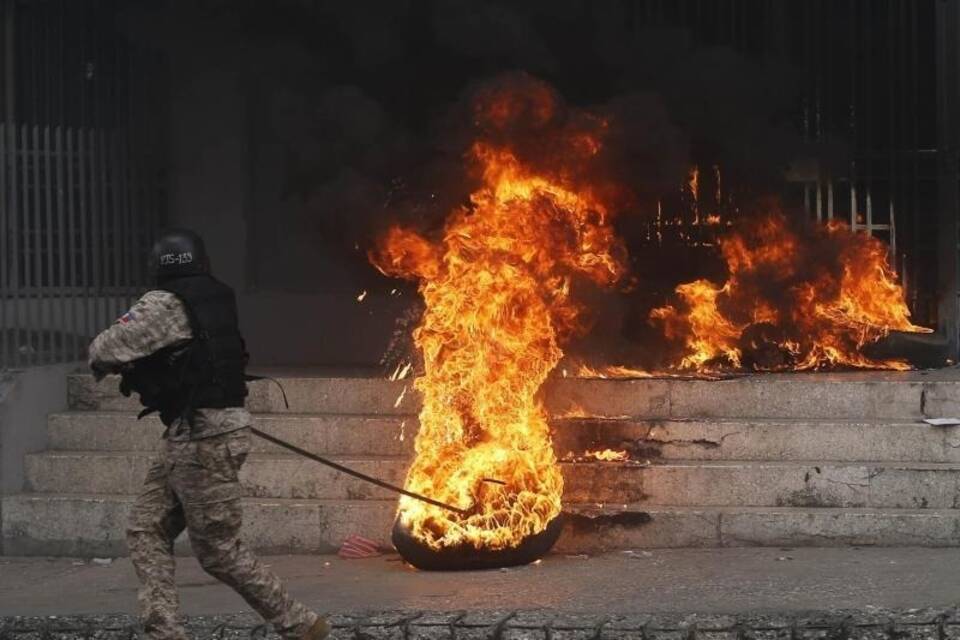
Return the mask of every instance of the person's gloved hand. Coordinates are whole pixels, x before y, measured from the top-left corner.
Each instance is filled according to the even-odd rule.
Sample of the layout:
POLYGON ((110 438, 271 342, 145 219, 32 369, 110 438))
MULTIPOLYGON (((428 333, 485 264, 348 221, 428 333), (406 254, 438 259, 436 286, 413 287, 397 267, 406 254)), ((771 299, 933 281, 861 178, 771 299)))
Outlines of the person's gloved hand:
POLYGON ((95 381, 99 382, 105 378, 109 374, 113 372, 110 366, 98 361, 91 361, 90 366, 93 373, 95 381))

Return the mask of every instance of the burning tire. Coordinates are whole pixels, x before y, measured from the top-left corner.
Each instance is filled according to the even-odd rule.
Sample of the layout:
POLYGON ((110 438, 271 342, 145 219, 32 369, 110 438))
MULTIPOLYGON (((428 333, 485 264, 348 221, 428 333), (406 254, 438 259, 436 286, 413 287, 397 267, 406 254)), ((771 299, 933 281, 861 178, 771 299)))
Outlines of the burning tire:
POLYGON ((524 538, 519 546, 500 550, 479 549, 467 543, 439 550, 432 549, 411 535, 407 528, 397 518, 392 531, 392 542, 404 560, 418 569, 429 571, 447 571, 492 569, 530 564, 548 553, 556 542, 563 528, 563 517, 560 515, 551 520, 543 531, 535 535, 524 538))

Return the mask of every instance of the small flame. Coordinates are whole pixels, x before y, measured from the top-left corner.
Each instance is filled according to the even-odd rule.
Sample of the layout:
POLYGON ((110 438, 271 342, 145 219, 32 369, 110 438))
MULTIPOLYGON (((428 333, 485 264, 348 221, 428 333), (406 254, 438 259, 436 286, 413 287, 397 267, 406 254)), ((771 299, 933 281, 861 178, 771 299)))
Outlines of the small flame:
POLYGON ((388 378, 391 381, 396 381, 404 379, 412 372, 412 363, 409 362, 405 363, 402 362, 397 365, 395 369, 388 378))
POLYGON ((692 208, 694 213, 694 217, 692 224, 695 226, 700 224, 700 217, 699 200, 700 196, 699 189, 699 168, 695 166, 689 171, 688 187, 692 200, 692 208))
POLYGON ((715 176, 716 185, 715 198, 717 205, 720 205, 722 201, 721 176, 721 173, 719 165, 715 164, 713 167, 715 176))
POLYGON ((586 418, 591 417, 591 414, 578 404, 574 403, 571 406, 555 417, 562 419, 569 419, 586 418))
POLYGON ((407 386, 404 386, 401 392, 397 398, 394 404, 394 408, 398 408, 402 403, 407 392, 407 386))
POLYGON ((356 298, 357 302, 363 302, 363 300, 367 297, 368 293, 365 289, 356 298))
POLYGON ((629 459, 629 453, 625 450, 619 450, 605 449, 596 451, 590 450, 585 451, 584 456, 594 458, 599 461, 625 461, 629 459))
POLYGON ((649 378, 661 375, 650 371, 619 365, 612 365, 601 367, 594 367, 584 364, 580 364, 577 370, 577 376, 583 378, 620 379, 643 378, 649 378))
POLYGON ((688 188, 694 202, 699 200, 699 168, 695 166, 690 169, 688 177, 688 188))

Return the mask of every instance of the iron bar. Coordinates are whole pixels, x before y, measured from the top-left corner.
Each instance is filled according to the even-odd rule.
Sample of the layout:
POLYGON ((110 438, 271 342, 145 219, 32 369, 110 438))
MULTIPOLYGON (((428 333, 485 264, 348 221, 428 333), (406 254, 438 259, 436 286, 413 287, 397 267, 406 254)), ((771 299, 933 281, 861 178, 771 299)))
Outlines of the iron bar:
POLYGON ((42 160, 40 126, 35 123, 32 128, 32 145, 33 163, 31 167, 31 172, 33 191, 33 205, 30 211, 31 215, 25 227, 28 231, 29 235, 27 242, 32 244, 33 277, 30 288, 31 307, 31 322, 30 329, 31 337, 29 341, 30 364, 38 364, 42 348, 42 310, 40 306, 40 291, 42 287, 43 262, 42 247, 42 205, 43 187, 40 174, 42 165, 42 160))
POLYGON ((99 149, 96 129, 92 128, 88 132, 88 142, 90 153, 90 171, 91 179, 89 183, 90 199, 90 214, 92 230, 91 251, 92 249, 91 281, 94 299, 87 301, 93 309, 93 318, 91 324, 91 336, 102 326, 101 317, 101 308, 103 293, 103 261, 101 260, 102 236, 101 204, 99 182, 99 149))
POLYGON ((109 152, 108 135, 102 125, 98 132, 98 187, 100 192, 101 240, 101 254, 103 262, 103 277, 100 295, 102 302, 100 306, 102 313, 95 331, 98 331, 110 323, 119 313, 116 307, 115 294, 113 283, 114 278, 110 253, 115 249, 111 247, 110 239, 112 207, 111 206, 109 188, 109 152))
POLYGON ((30 279, 27 283, 27 296, 29 301, 30 321, 27 334, 27 363, 36 365, 39 348, 36 332, 40 322, 38 305, 40 284, 40 274, 43 267, 40 251, 40 231, 39 227, 41 218, 40 199, 41 194, 40 177, 40 126, 35 124, 27 130, 32 132, 30 151, 33 161, 24 175, 30 177, 33 190, 33 199, 30 207, 24 211, 24 244, 28 249, 27 260, 30 264, 30 279))
POLYGON ((8 182, 11 202, 9 214, 10 226, 8 236, 8 240, 10 268, 10 298, 14 307, 11 316, 11 341, 10 362, 12 366, 19 363, 19 349, 18 351, 21 306, 20 291, 20 268, 18 240, 19 236, 19 215, 20 209, 18 163, 18 153, 17 126, 11 122, 8 126, 10 176, 8 182))
MULTIPOLYGON (((109 140, 108 169, 110 196, 109 200, 111 207, 110 241, 109 250, 112 256, 113 268, 111 284, 121 299, 120 306, 126 306, 125 293, 125 287, 123 287, 123 259, 126 243, 120 240, 125 237, 121 211, 119 176, 120 167, 118 159, 119 153, 118 132, 114 129, 107 138, 109 140)), ((118 316, 120 312, 115 311, 112 315, 118 316)))
MULTIPOLYGON (((66 256, 64 205, 65 194, 64 183, 64 154, 63 127, 59 125, 55 129, 54 142, 56 161, 56 168, 57 256, 57 264, 56 285, 59 292, 57 308, 56 335, 59 339, 59 347, 56 353, 55 361, 63 362, 68 360, 67 337, 68 333, 66 321, 67 311, 66 307, 67 303, 66 274, 65 268, 66 256)), ((52 244, 48 249, 53 252, 52 244)))
POLYGON ((7 130, 10 124, 0 121, 0 369, 9 363, 10 357, 10 332, 12 325, 8 318, 12 302, 8 295, 9 277, 9 270, 8 263, 11 258, 9 243, 8 215, 9 207, 7 187, 7 130))
POLYGON ((139 247, 132 230, 131 210, 129 204, 129 159, 127 155, 127 145, 125 129, 121 129, 118 134, 117 153, 117 165, 114 172, 117 178, 118 200, 120 207, 122 226, 121 230, 122 268, 121 282, 125 293, 124 306, 129 307, 132 303, 132 276, 134 255, 139 247))
MULTIPOLYGON (((128 193, 128 199, 127 204, 131 212, 132 237, 137 248, 143 248, 145 244, 144 239, 141 234, 140 219, 144 213, 139 200, 138 160, 135 154, 131 154, 131 147, 137 144, 136 136, 134 98, 135 92, 133 88, 135 83, 133 71, 135 55, 132 51, 128 57, 128 68, 127 77, 129 78, 127 94, 127 120, 126 155, 124 164, 127 169, 128 193)), ((138 285, 146 280, 144 270, 146 262, 138 252, 133 259, 132 272, 134 276, 134 286, 138 285)))
MULTIPOLYGON (((124 165, 127 169, 128 191, 128 206, 131 210, 132 234, 136 247, 141 248, 145 245, 142 235, 139 222, 144 213, 139 200, 138 160, 135 155, 131 153, 131 147, 137 145, 137 130, 135 126, 134 89, 135 83, 133 71, 135 55, 132 51, 128 57, 128 76, 129 80, 127 95, 127 147, 124 165)), ((136 254, 133 261, 134 285, 142 283, 145 279, 144 268, 145 262, 139 254, 136 254)))
POLYGON ((49 361, 53 356, 55 348, 54 343, 54 297, 53 292, 56 286, 54 274, 53 223, 53 188, 51 155, 52 157, 51 128, 48 123, 44 128, 44 167, 45 189, 44 199, 46 219, 46 243, 45 247, 47 268, 44 279, 41 279, 41 287, 38 291, 38 303, 43 302, 44 331, 41 335, 42 339, 41 344, 46 346, 44 361, 49 361), (40 293, 45 289, 51 292, 44 296, 40 293))
POLYGON ((83 293, 83 302, 80 308, 84 337, 90 337, 93 324, 90 316, 92 307, 90 298, 92 270, 91 264, 92 252, 90 248, 92 244, 91 227, 91 221, 88 215, 87 195, 88 163, 89 144, 86 131, 80 127, 76 132, 78 147, 77 159, 78 165, 78 186, 79 216, 80 224, 78 229, 79 233, 78 249, 80 254, 80 265, 82 273, 83 293))
MULTIPOLYGON (((81 298, 77 295, 79 270, 77 256, 78 252, 77 248, 80 240, 77 234, 76 215, 75 166, 77 161, 75 141, 76 133, 75 129, 68 127, 66 131, 66 149, 67 227, 69 267, 68 271, 70 298, 68 320, 66 325, 69 329, 70 346, 71 354, 76 358, 79 354, 79 323, 80 311, 78 307, 81 298)), ((66 279, 63 286, 68 286, 66 279)))

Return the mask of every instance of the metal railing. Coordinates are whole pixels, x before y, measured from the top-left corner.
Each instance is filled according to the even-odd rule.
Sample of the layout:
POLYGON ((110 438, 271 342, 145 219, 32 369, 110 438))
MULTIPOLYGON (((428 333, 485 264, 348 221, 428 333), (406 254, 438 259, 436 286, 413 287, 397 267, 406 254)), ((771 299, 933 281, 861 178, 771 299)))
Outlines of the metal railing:
POLYGON ((160 186, 137 172, 137 162, 131 162, 128 140, 124 132, 0 123, 0 312, 0 365, 14 367, 82 359, 91 337, 126 309, 145 283, 146 267, 144 258, 156 227, 162 202, 160 186))
POLYGON ((83 359, 91 337, 121 314, 144 285, 147 276, 145 255, 164 211, 164 62, 162 56, 132 42, 118 30, 116 17, 123 0, 47 0, 43 2, 0 1, 0 253, 0 369, 83 359))

